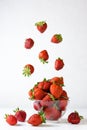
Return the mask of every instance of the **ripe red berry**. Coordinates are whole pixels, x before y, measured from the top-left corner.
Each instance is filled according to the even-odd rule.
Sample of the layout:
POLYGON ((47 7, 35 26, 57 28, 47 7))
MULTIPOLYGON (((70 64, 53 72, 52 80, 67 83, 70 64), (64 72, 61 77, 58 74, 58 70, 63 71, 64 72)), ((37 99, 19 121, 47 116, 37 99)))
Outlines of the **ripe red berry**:
POLYGON ((74 124, 79 124, 81 119, 83 119, 83 117, 79 115, 79 113, 75 111, 76 112, 73 112, 68 115, 68 119, 67 119, 69 123, 74 124))
POLYGON ((44 50, 40 51, 38 56, 40 61, 44 64, 44 63, 48 63, 47 59, 48 60, 49 59, 49 55, 47 50, 44 50))
POLYGON ((23 69, 23 74, 22 72, 23 75, 28 77, 32 75, 31 74, 34 72, 34 66, 30 64, 26 64, 23 69))
POLYGON ((54 34, 51 39, 51 42, 57 44, 61 42, 62 42, 63 39, 61 34, 54 34))
POLYGON ((60 58, 59 58, 55 60, 55 64, 54 67, 56 71, 57 69, 57 71, 63 68, 64 67, 64 63, 62 59, 60 58))
POLYGON ((33 39, 29 38, 25 40, 25 44, 24 45, 26 49, 31 49, 33 47, 34 43, 33 39))
POLYGON ((45 123, 45 116, 43 112, 38 112, 40 113, 31 115, 27 121, 27 123, 28 123, 34 126, 37 126, 43 123, 45 123))
POLYGON ((17 119, 14 115, 10 114, 10 115, 5 114, 5 118, 7 123, 10 125, 16 125, 17 123, 17 119))
POLYGON ((26 112, 24 110, 20 110, 18 107, 15 111, 14 109, 15 114, 15 118, 16 117, 18 121, 23 122, 25 121, 27 113, 26 115, 26 112))
POLYGON ((41 21, 36 23, 35 22, 35 27, 36 25, 37 29, 40 33, 44 33, 46 31, 47 27, 47 23, 45 21, 41 21))

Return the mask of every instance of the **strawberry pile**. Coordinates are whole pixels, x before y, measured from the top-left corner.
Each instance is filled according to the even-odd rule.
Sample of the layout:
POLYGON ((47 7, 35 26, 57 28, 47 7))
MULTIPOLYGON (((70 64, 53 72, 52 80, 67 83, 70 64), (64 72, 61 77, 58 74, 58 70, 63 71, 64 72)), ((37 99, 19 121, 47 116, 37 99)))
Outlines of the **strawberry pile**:
POLYGON ((68 95, 66 91, 63 86, 64 86, 64 82, 63 77, 51 77, 53 78, 46 80, 48 79, 43 79, 43 80, 34 85, 34 87, 30 89, 28 93, 29 97, 29 99, 34 100, 33 104, 33 108, 38 111, 43 111, 43 113, 44 113, 47 120, 58 120, 61 116, 63 111, 64 112, 66 109, 66 107, 68 103, 68 95))

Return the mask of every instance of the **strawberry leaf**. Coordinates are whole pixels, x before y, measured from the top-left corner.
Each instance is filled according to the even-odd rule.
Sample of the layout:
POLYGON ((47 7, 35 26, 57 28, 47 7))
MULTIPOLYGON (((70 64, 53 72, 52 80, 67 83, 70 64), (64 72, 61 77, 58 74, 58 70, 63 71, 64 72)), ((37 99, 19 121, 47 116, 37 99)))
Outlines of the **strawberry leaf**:
POLYGON ((29 67, 25 67, 23 70, 23 73, 21 73, 25 76, 29 76, 28 77, 31 75, 30 68, 29 67))
POLYGON ((35 22, 35 26, 43 26, 43 24, 47 23, 45 21, 41 21, 36 23, 35 22))
POLYGON ((41 57, 40 60, 43 64, 47 63, 49 62, 43 59, 41 57))

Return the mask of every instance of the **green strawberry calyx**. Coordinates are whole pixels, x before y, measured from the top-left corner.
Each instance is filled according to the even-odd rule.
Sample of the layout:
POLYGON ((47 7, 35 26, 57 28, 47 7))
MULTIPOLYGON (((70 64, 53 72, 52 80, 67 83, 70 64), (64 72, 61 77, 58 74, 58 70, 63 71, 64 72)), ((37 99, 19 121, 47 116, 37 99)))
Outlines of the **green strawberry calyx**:
POLYGON ((15 110, 13 110, 14 113, 18 112, 20 110, 18 106, 15 110))
POLYGON ((9 115, 10 114, 5 114, 4 119, 6 119, 9 115))
POLYGON ((43 111, 43 110, 42 110, 37 113, 41 116, 42 122, 42 123, 46 123, 46 119, 45 114, 43 111))
POLYGON ((40 61, 44 64, 49 62, 47 61, 42 58, 40 58, 40 61))
POLYGON ((84 117, 80 115, 79 115, 80 114, 76 111, 73 112, 77 113, 80 119, 80 120, 83 119, 84 119, 84 117))
POLYGON ((55 98, 52 94, 48 93, 48 94, 52 100, 53 101, 55 101, 55 98))
POLYGON ((28 67, 24 67, 22 75, 23 74, 24 76, 28 76, 28 78, 31 74, 30 68, 27 66, 28 67))
POLYGON ((43 26, 43 24, 47 23, 45 21, 41 21, 36 23, 35 22, 35 26, 43 26))
POLYGON ((61 34, 56 34, 53 36, 56 37, 56 38, 60 43, 63 39, 61 34))

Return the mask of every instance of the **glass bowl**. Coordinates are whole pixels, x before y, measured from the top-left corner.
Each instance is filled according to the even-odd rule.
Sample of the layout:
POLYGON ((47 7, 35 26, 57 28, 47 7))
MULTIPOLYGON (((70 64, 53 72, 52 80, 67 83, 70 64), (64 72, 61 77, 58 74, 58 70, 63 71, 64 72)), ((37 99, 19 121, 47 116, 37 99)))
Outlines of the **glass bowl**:
POLYGON ((64 114, 66 110, 68 104, 68 100, 62 99, 64 100, 58 100, 50 101, 38 100, 34 100, 33 102, 33 106, 34 110, 38 111, 39 112, 43 111, 42 112, 44 113, 46 120, 52 121, 56 121, 60 119, 64 114))

